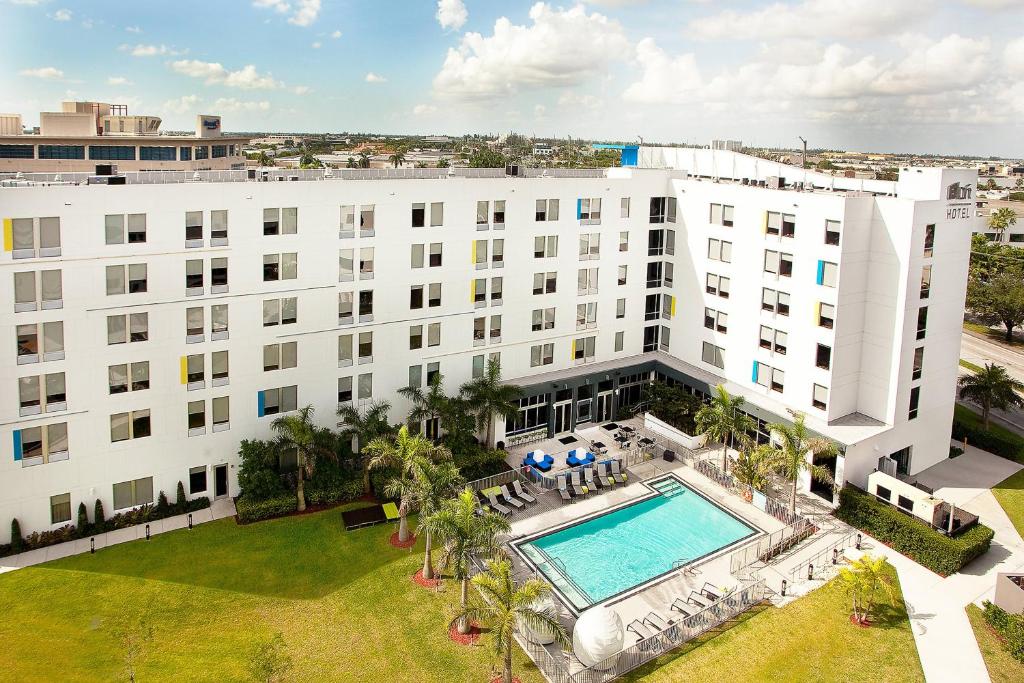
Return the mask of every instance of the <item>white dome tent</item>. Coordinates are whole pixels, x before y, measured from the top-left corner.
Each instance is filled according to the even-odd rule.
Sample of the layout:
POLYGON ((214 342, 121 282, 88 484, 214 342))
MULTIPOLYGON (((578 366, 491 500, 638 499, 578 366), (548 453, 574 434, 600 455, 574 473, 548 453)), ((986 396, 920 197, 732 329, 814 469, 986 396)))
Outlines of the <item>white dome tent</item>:
POLYGON ((586 667, 602 670, 610 668, 616 664, 615 655, 623 650, 625 639, 625 631, 622 619, 616 611, 602 606, 596 606, 582 613, 576 622, 573 634, 573 651, 577 659, 586 667))
MULTIPOLYGON (((555 641, 555 633, 550 629, 543 627, 535 629, 526 624, 522 624, 521 631, 524 637, 531 642, 540 645, 548 645, 555 641)), ((534 610, 556 616, 558 613, 553 597, 549 594, 538 598, 531 606, 534 610)))

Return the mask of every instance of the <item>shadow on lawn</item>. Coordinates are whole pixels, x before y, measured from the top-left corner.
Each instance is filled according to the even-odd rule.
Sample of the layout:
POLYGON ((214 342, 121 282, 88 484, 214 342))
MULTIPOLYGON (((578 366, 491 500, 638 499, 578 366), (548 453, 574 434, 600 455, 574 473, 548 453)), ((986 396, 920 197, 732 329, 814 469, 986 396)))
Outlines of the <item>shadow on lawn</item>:
POLYGON ((239 526, 230 518, 208 523, 190 530, 184 529, 154 536, 151 541, 139 540, 35 566, 32 570, 68 570, 146 579, 284 599, 317 599, 339 590, 369 574, 379 572, 384 582, 395 579, 409 566, 408 562, 395 563, 422 552, 422 541, 410 549, 396 549, 387 542, 395 525, 386 524, 345 532, 340 516, 346 506, 309 515, 296 516, 239 526))

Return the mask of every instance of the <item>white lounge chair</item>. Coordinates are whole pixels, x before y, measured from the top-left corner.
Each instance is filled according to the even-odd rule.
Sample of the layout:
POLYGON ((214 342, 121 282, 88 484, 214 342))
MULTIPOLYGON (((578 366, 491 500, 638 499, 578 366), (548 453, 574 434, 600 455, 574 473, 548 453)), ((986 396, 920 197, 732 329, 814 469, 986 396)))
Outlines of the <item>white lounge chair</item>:
POLYGON ((611 475, 616 483, 625 483, 626 477, 620 470, 618 460, 612 460, 611 465, 611 475))
POLYGON ((567 485, 567 476, 558 476, 558 489, 560 494, 563 501, 572 501, 572 496, 568 490, 567 485))
POLYGON ((507 485, 500 485, 500 491, 504 500, 517 509, 522 509, 526 504, 513 495, 509 490, 507 485))
POLYGON ((574 494, 580 496, 585 495, 586 491, 584 491, 583 486, 581 480, 579 471, 573 471, 571 474, 571 483, 574 494))
POLYGON ((526 491, 522 486, 519 480, 512 481, 512 488, 517 496, 528 503, 537 503, 536 498, 526 491))
POLYGON ((492 491, 488 491, 485 495, 491 508, 503 515, 511 515, 512 509, 500 503, 492 491))
POLYGON ((603 488, 605 485, 600 479, 595 477, 593 468, 588 468, 584 470, 585 476, 585 481, 590 490, 596 491, 599 488, 603 488))

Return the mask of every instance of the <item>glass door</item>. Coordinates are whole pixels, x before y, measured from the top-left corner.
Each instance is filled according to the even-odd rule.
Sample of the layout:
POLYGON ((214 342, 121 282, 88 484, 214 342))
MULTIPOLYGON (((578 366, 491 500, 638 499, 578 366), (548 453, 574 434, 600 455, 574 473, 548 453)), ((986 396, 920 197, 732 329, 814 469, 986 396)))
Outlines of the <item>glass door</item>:
POLYGON ((554 405, 554 436, 558 436, 570 432, 572 428, 572 422, 571 418, 572 410, 572 401, 556 404, 554 405))

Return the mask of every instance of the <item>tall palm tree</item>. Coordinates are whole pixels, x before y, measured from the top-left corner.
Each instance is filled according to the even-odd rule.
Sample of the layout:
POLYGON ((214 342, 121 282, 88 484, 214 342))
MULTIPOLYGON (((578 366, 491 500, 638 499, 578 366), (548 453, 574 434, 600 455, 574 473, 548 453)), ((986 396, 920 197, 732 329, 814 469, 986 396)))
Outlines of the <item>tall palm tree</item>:
POLYGON ((269 156, 264 150, 261 150, 257 157, 257 161, 258 165, 262 167, 271 166, 272 162, 269 156))
POLYGON ((998 209, 991 214, 988 222, 991 229, 1000 235, 1007 229, 1016 224, 1017 220, 1017 214, 1013 209, 1006 207, 998 209))
MULTIPOLYGON (((439 508, 427 515, 420 515, 419 528, 435 537, 442 546, 440 565, 442 571, 450 568, 455 579, 461 582, 461 608, 464 613, 468 607, 468 592, 472 557, 477 556, 493 556, 499 548, 498 535, 510 532, 510 523, 505 517, 486 509, 477 515, 478 503, 471 487, 466 487, 457 497, 443 502, 439 508)), ((468 619, 459 618, 458 632, 465 634, 469 629, 468 619)))
MULTIPOLYGON (((374 439, 392 434, 393 430, 387 419, 390 408, 390 403, 383 400, 375 400, 363 411, 350 404, 339 407, 337 411, 339 432, 339 437, 343 439, 350 439, 352 452, 358 456, 361 452, 362 445, 370 443, 374 439)), ((364 493, 370 494, 370 472, 367 458, 360 457, 363 475, 364 493)))
POLYGON ((413 424, 428 423, 425 432, 430 439, 436 440, 439 436, 439 423, 447 410, 449 401, 443 390, 443 375, 438 371, 431 379, 426 389, 419 387, 408 386, 399 389, 398 393, 412 402, 413 406, 408 416, 408 423, 413 424))
POLYGON ((297 509, 301 512, 307 508, 304 494, 304 478, 311 477, 319 457, 337 458, 334 446, 334 435, 327 429, 318 427, 311 421, 315 409, 308 404, 295 413, 278 417, 270 424, 277 437, 277 447, 281 450, 295 449, 297 457, 297 509))
POLYGON ((745 447, 740 449, 737 458, 732 467, 732 474, 739 482, 745 484, 758 491, 764 491, 769 482, 774 455, 772 447, 766 443, 755 448, 745 447))
POLYGON ((520 625, 551 632, 559 645, 567 649, 571 646, 569 636, 556 615, 544 610, 539 610, 534 607, 538 600, 550 593, 551 588, 540 579, 531 579, 518 586, 512 575, 510 562, 505 559, 488 561, 487 570, 473 577, 472 581, 484 598, 484 603, 478 607, 468 607, 461 612, 460 618, 490 623, 495 654, 503 660, 502 683, 512 683, 513 634, 520 625))
POLYGON ((395 467, 398 471, 398 477, 389 482, 384 494, 400 497, 399 513, 400 517, 399 534, 399 541, 404 542, 410 538, 407 517, 413 493, 408 483, 416 471, 425 461, 450 460, 452 456, 447 449, 433 445, 430 441, 420 437, 410 435, 407 426, 403 425, 394 437, 377 437, 362 449, 371 457, 368 464, 369 469, 395 467))
POLYGON ((988 362, 981 370, 962 376, 958 379, 959 397, 973 402, 981 407, 984 426, 988 430, 990 422, 990 414, 992 409, 1006 410, 1011 406, 1018 408, 1024 406, 1024 400, 1017 392, 1024 391, 1024 384, 1008 375, 1005 368, 988 362))
POLYGON ((436 164, 436 168, 449 168, 450 162, 445 158, 439 158, 436 164))
POLYGON ((396 169, 405 161, 405 155, 403 150, 399 148, 394 151, 389 157, 389 161, 391 161, 396 169))
POLYGON ((518 401, 523 392, 519 386, 502 383, 501 378, 500 360, 493 358, 487 362, 483 375, 463 385, 460 392, 473 407, 473 412, 476 418, 477 428, 485 430, 485 445, 490 448, 494 446, 493 425, 496 417, 505 418, 515 415, 519 410, 518 401))
POLYGON ((718 384, 710 401, 698 410, 694 417, 697 430, 711 440, 722 443, 722 472, 728 472, 728 446, 733 439, 746 439, 746 433, 754 426, 751 418, 738 409, 744 404, 744 397, 732 397, 722 384, 718 384))
POLYGON ((838 456, 838 449, 835 443, 823 438, 811 437, 807 432, 804 413, 790 412, 793 417, 793 424, 773 423, 768 426, 773 442, 764 452, 772 464, 774 469, 780 472, 791 485, 790 513, 795 513, 796 508, 797 488, 800 475, 804 470, 809 471, 812 478, 824 483, 833 483, 833 478, 828 468, 813 463, 816 457, 838 456))
POLYGON ((370 164, 370 155, 367 151, 363 151, 359 153, 359 168, 369 168, 370 164))
POLYGON ((432 547, 433 531, 429 526, 423 524, 423 520, 436 513, 464 481, 455 465, 449 461, 437 462, 425 461, 418 464, 410 480, 411 488, 409 506, 419 512, 420 518, 419 530, 425 534, 425 552, 422 574, 425 579, 432 579, 434 575, 432 561, 432 547))

